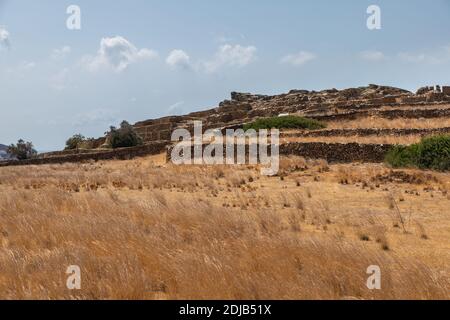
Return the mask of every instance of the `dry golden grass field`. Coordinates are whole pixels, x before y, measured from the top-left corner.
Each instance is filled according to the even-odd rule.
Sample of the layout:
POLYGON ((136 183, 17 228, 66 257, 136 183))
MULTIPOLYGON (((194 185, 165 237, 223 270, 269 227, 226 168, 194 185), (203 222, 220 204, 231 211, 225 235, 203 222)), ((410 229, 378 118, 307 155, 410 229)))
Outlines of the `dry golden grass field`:
POLYGON ((356 135, 354 136, 341 136, 319 137, 291 137, 281 138, 280 142, 284 143, 295 142, 307 143, 312 142, 335 143, 347 144, 348 143, 373 144, 398 144, 409 145, 417 143, 421 141, 422 137, 419 135, 407 135, 403 136, 395 135, 373 136, 360 136, 356 135))
POLYGON ((176 166, 164 163, 162 156, 123 161, 111 161, 92 163, 0 168, 0 298, 5 299, 443 299, 450 299, 450 174, 410 170, 393 170, 381 164, 328 165, 325 161, 306 161, 302 158, 282 158, 280 177, 261 177, 258 168, 247 166, 232 167, 176 166), (66 286, 66 268, 71 265, 81 266, 82 290, 69 291, 66 286), (366 272, 370 265, 380 265, 382 273, 382 290, 369 290, 366 285, 369 276, 366 272))
POLYGON ((446 118, 417 119, 409 119, 406 121, 403 119, 386 119, 374 116, 374 117, 360 119, 354 120, 340 121, 328 122, 328 129, 354 129, 363 128, 396 129, 409 129, 413 128, 420 129, 426 129, 437 128, 450 127, 450 119, 446 118))

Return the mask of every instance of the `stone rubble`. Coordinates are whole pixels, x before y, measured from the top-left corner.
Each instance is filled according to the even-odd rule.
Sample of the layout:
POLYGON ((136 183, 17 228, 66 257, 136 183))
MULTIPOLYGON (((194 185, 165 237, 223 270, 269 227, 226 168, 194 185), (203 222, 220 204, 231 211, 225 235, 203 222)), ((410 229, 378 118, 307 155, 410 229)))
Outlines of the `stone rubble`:
POLYGON ((366 87, 353 88, 341 90, 331 89, 320 91, 292 90, 288 93, 273 96, 234 92, 231 93, 231 100, 223 100, 216 108, 200 112, 196 112, 183 116, 175 116, 135 123, 135 127, 138 133, 147 142, 164 140, 168 142, 174 129, 185 128, 192 132, 193 128, 192 122, 196 120, 203 122, 205 129, 230 127, 239 124, 250 122, 258 118, 278 116, 282 114, 296 114, 309 117, 319 118, 325 116, 336 115, 384 107, 409 106, 429 104, 442 104, 450 102, 450 86, 423 87, 419 89, 416 94, 406 90, 392 87, 371 84, 366 87))
MULTIPOLYGON (((442 108, 441 105, 450 105, 450 86, 430 86, 420 88, 415 94, 406 90, 392 87, 371 84, 365 87, 351 88, 342 90, 330 89, 321 91, 293 90, 287 93, 273 96, 234 92, 231 93, 231 99, 222 101, 216 108, 198 112, 194 112, 184 116, 172 116, 138 122, 133 126, 145 142, 144 146, 114 150, 101 150, 107 141, 103 138, 96 139, 95 144, 100 149, 90 150, 63 151, 45 154, 38 158, 22 162, 16 161, 1 162, 0 166, 53 163, 76 162, 91 160, 124 159, 140 156, 160 153, 171 145, 171 134, 176 129, 183 128, 189 130, 193 135, 193 121, 202 121, 204 130, 211 129, 221 129, 223 133, 227 128, 234 129, 242 128, 242 125, 262 117, 275 117, 288 114, 293 114, 325 121, 351 120, 363 117, 377 116, 389 119, 406 118, 427 118, 450 117, 450 108, 442 108)), ((281 154, 295 154, 313 158, 323 158, 333 162, 348 162, 357 161, 378 162, 383 160, 385 154, 392 146, 386 145, 347 143, 349 144, 310 143, 292 142, 281 145, 281 154)), ((366 134, 384 134, 397 135, 409 133, 424 134, 431 132, 449 132, 449 127, 429 130, 399 129, 384 130, 374 129, 360 129, 341 132, 334 130, 326 130, 304 134, 311 136, 343 135, 366 134)))

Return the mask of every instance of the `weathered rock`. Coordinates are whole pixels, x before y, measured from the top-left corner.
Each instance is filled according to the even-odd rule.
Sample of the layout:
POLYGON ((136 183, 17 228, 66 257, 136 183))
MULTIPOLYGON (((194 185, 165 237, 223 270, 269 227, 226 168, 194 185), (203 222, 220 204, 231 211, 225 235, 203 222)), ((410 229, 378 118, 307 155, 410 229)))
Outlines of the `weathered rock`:
POLYGON ((434 88, 433 87, 425 86, 427 87, 422 87, 418 89, 416 94, 419 95, 423 95, 428 93, 429 92, 434 90, 434 88))
POLYGON ((449 96, 450 96, 450 86, 443 86, 442 89, 443 94, 449 96))
MULTIPOLYGON (((366 144, 350 143, 346 144, 334 143, 322 143, 318 142, 308 143, 299 143, 295 142, 280 145, 280 155, 293 155, 315 159, 324 159, 331 163, 369 162, 374 163, 383 162, 388 151, 393 147, 392 145, 372 144, 366 144)), ((166 159, 170 162, 173 149, 173 145, 167 148, 166 159)), ((248 156, 250 147, 247 143, 246 148, 246 159, 248 156)), ((192 146, 191 154, 192 158, 194 154, 194 146, 192 146)), ((226 146, 224 146, 224 156, 226 153, 226 146)), ((234 150, 236 155, 236 150, 239 149, 235 146, 234 150)), ((208 144, 203 144, 203 150, 207 145, 208 144)))
MULTIPOLYGON (((450 87, 443 87, 442 92, 435 92, 434 87, 426 87, 419 89, 416 95, 406 90, 392 87, 371 84, 367 87, 351 88, 342 90, 332 89, 320 91, 292 90, 289 93, 271 96, 265 95, 256 95, 249 93, 231 92, 231 100, 223 100, 217 108, 191 113, 185 116, 172 116, 135 123, 136 132, 142 137, 145 142, 164 140, 170 140, 172 131, 178 128, 188 128, 191 132, 193 120, 202 121, 204 128, 218 128, 245 122, 249 122, 261 117, 277 116, 281 114, 302 114, 321 119, 347 119, 364 115, 364 113, 353 114, 353 111, 369 110, 385 106, 408 105, 418 105, 428 103, 442 103, 450 99, 450 87)), ((443 112, 436 110, 417 110, 413 112, 409 110, 392 110, 392 112, 381 115, 387 117, 433 117, 443 112)))
POLYGON ((429 103, 443 101, 445 97, 445 94, 441 92, 430 92, 426 94, 427 100, 427 102, 431 102, 429 103))
POLYGON ((0 163, 0 167, 7 166, 34 165, 50 164, 69 163, 74 163, 86 161, 93 161, 117 159, 124 160, 142 156, 160 154, 166 150, 168 143, 164 140, 155 142, 136 147, 111 150, 97 151, 84 152, 75 154, 64 154, 45 157, 27 160, 17 161, 8 161, 0 163))

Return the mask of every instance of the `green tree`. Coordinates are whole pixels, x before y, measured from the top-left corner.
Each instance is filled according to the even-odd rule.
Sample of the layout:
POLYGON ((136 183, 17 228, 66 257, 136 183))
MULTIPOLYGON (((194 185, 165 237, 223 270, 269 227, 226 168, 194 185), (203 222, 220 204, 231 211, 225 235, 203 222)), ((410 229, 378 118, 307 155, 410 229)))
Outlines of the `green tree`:
POLYGON ((112 148, 117 148, 132 147, 137 146, 142 144, 143 142, 140 136, 135 132, 134 127, 127 122, 128 121, 123 121, 120 126, 120 128, 110 127, 110 131, 106 134, 109 136, 109 140, 112 148))
POLYGON ((8 148, 8 153, 15 157, 19 160, 24 160, 32 158, 36 156, 37 152, 34 148, 32 143, 30 142, 25 142, 25 141, 21 139, 19 140, 18 140, 17 144, 11 144, 8 148))
POLYGON ((73 136, 66 141, 66 150, 71 150, 78 149, 83 142, 85 141, 85 137, 84 136, 80 134, 77 134, 73 136))

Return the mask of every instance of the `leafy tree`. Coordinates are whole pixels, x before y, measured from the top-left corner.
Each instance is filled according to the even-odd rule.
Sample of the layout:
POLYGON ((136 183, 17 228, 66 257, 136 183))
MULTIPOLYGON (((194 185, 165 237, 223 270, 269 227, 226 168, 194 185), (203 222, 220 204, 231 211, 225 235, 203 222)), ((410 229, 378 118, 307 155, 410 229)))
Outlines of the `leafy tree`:
POLYGON ((17 144, 11 144, 8 148, 8 153, 15 157, 19 160, 24 160, 32 158, 36 156, 37 152, 34 148, 32 143, 30 142, 25 142, 25 141, 21 139, 19 140, 18 140, 17 144))
POLYGON ((117 148, 132 147, 137 146, 142 144, 143 142, 140 136, 135 132, 134 127, 127 122, 128 121, 123 121, 120 126, 120 128, 112 127, 111 125, 110 130, 107 134, 112 148, 117 148))
POLYGON ((85 141, 85 137, 84 136, 80 134, 77 134, 73 136, 66 141, 66 150, 71 150, 78 149, 83 142, 85 141))
POLYGON ((82 141, 82 142, 78 144, 78 148, 83 149, 95 149, 96 147, 96 139, 92 138, 87 138, 82 141))

